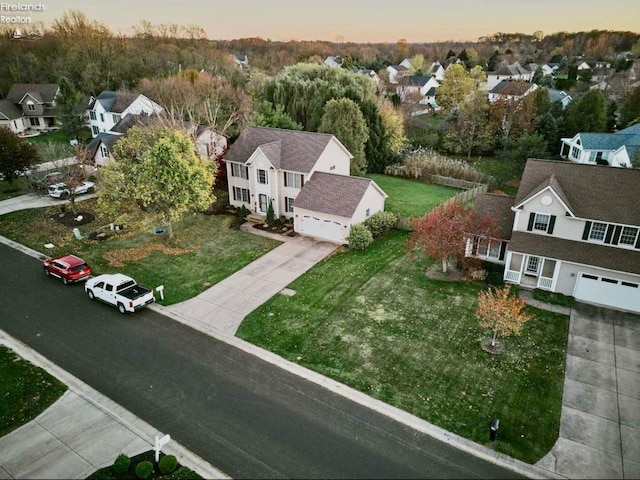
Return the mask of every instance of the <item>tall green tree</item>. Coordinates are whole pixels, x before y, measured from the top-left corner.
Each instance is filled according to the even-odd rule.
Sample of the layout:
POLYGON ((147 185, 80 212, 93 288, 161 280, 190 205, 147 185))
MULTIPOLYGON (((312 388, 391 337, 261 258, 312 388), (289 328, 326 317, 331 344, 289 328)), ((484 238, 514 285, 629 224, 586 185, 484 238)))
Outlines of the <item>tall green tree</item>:
POLYGON ((346 98, 338 100, 330 100, 326 105, 319 130, 321 132, 334 134, 353 156, 350 169, 352 175, 363 175, 367 170, 367 160, 365 154, 365 145, 369 136, 366 123, 364 117, 357 104, 353 101, 346 98))
POLYGON ((438 90, 438 103, 446 112, 455 107, 460 106, 464 103, 466 98, 477 88, 477 82, 461 64, 454 65, 445 72, 443 81, 441 86, 438 90))
POLYGON ((465 153, 468 159, 474 151, 483 152, 491 149, 493 145, 493 137, 489 121, 490 117, 490 106, 488 100, 484 94, 476 92, 469 101, 460 108, 460 112, 458 116, 452 116, 446 123, 443 143, 446 149, 454 153, 465 153))
POLYGON ((498 50, 495 50, 489 58, 488 61, 487 67, 488 71, 495 71, 498 67, 501 61, 501 56, 498 50))
POLYGON ((620 122, 621 126, 626 127, 636 123, 640 122, 640 87, 635 87, 627 96, 627 98, 620 112, 620 122))
POLYGON ((301 130, 302 126, 294 121, 284 110, 284 105, 274 105, 270 102, 266 101, 262 101, 255 106, 250 120, 251 125, 266 127, 294 130, 301 130))
POLYGON ((85 128, 84 123, 85 105, 80 105, 84 95, 65 77, 61 77, 58 83, 60 90, 56 100, 55 111, 62 125, 62 129, 68 133, 73 139, 80 139, 82 133, 85 128))
POLYGON ((39 154, 33 145, 27 141, 18 137, 12 131, 5 127, 0 127, 0 173, 10 185, 20 172, 24 172, 39 161, 39 154))
POLYGON ((579 132, 605 132, 607 119, 606 110, 606 100, 603 93, 599 90, 595 89, 589 91, 581 98, 567 107, 566 120, 566 127, 568 136, 572 136, 579 132))
POLYGON ((607 109, 606 113, 607 117, 606 124, 606 131, 611 133, 616 130, 617 118, 617 103, 613 100, 607 101, 607 109))
POLYGON ((114 153, 115 161, 108 163, 101 171, 101 188, 98 194, 98 209, 104 216, 126 222, 138 216, 157 218, 166 223, 169 237, 173 238, 173 223, 179 220, 186 212, 201 211, 207 209, 215 199, 212 192, 215 175, 215 163, 199 158, 192 141, 186 133, 166 127, 160 127, 142 130, 137 127, 132 127, 125 137, 114 144, 114 153))

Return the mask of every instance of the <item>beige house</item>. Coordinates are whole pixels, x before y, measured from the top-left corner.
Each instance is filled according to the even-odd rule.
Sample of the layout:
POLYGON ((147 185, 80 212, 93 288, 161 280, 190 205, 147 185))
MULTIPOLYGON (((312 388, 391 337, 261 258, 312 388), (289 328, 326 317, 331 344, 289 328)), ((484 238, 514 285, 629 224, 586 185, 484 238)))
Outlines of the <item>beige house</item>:
MULTIPOLYGON (((526 288, 537 288, 572 296, 580 301, 632 312, 640 313, 640 210, 636 207, 640 202, 640 170, 615 168, 598 165, 588 165, 559 161, 528 159, 517 194, 510 208, 506 199, 502 207, 505 216, 507 207, 513 214, 512 230, 504 259, 504 281, 526 288)), ((481 204, 478 213, 487 213, 481 204)), ((480 256, 472 252, 466 252, 471 256, 480 256)), ((475 238, 480 243, 487 240, 475 238)))
POLYGON ((352 156, 334 135, 259 127, 247 127, 222 159, 226 162, 230 203, 237 207, 244 206, 253 213, 265 217, 270 203, 276 217, 283 216, 293 219, 294 229, 298 233, 338 243, 346 243, 352 225, 363 221, 371 215, 384 209, 384 203, 387 196, 373 180, 350 176, 350 161, 352 156))

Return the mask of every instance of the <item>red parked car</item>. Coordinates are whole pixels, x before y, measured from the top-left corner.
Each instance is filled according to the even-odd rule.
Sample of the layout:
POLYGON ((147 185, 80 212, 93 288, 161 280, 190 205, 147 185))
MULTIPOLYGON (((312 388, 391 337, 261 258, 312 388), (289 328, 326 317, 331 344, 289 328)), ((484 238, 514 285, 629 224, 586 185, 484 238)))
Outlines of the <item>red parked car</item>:
POLYGON ((61 257, 45 260, 43 265, 44 273, 48 276, 55 276, 61 279, 64 284, 72 283, 84 280, 91 275, 91 268, 85 261, 78 257, 73 255, 68 255, 61 257))

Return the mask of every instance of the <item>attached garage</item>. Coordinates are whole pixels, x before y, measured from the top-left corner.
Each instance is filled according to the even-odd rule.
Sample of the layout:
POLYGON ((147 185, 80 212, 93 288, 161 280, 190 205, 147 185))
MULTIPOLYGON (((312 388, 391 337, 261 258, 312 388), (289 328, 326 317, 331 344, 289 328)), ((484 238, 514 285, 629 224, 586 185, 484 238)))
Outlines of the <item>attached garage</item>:
POLYGON ((615 309, 619 309, 636 312, 640 312, 640 283, 619 279, 614 276, 579 273, 576 283, 574 293, 574 297, 578 300, 610 307, 615 309))
POLYGON ((363 222, 367 218, 377 212, 384 210, 384 204, 387 196, 372 179, 322 172, 315 172, 305 184, 293 202, 294 218, 294 230, 301 234, 345 245, 352 225, 363 222))
POLYGON ((315 214, 301 215, 299 222, 299 233, 304 235, 331 240, 340 243, 345 243, 348 232, 348 218, 340 221, 330 218, 323 218, 315 214))

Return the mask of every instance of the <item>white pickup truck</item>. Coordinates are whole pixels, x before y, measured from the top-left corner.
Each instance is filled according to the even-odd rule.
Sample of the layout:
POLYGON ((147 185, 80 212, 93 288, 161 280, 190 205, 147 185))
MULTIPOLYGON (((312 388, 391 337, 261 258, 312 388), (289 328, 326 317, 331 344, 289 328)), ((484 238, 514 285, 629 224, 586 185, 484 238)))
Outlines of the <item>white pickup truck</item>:
POLYGON ((103 274, 89 279, 85 284, 85 290, 90 300, 98 299, 106 303, 117 307, 121 313, 133 312, 155 301, 153 293, 149 288, 137 284, 132 278, 122 274, 103 274))

